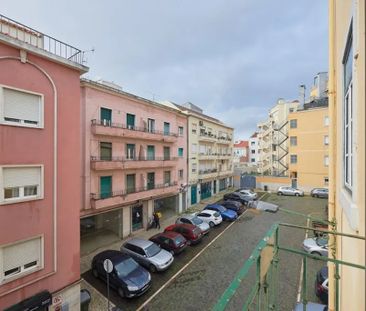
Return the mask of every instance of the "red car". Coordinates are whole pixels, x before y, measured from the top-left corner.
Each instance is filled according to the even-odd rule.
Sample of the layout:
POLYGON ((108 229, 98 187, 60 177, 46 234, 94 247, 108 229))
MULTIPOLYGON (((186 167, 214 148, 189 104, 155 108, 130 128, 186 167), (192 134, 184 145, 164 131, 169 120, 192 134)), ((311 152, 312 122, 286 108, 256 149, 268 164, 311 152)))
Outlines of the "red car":
POLYGON ((191 244, 195 244, 199 243, 202 239, 203 235, 201 229, 194 225, 190 224, 174 224, 165 228, 164 232, 166 232, 173 231, 179 233, 185 237, 190 243, 191 244))
POLYGON ((180 234, 176 232, 170 231, 167 232, 159 233, 151 237, 149 240, 157 244, 162 248, 172 253, 173 255, 181 252, 185 249, 187 245, 187 241, 185 237, 180 234))

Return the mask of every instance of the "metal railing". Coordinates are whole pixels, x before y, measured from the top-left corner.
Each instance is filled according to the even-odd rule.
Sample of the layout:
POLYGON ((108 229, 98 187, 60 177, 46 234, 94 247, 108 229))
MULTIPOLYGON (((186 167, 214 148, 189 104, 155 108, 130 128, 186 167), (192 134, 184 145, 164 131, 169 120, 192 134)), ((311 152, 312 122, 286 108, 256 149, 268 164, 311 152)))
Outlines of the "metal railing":
POLYGON ((158 156, 160 157, 152 156, 143 156, 129 157, 125 156, 119 157, 109 157, 91 156, 90 159, 93 162, 119 162, 140 161, 175 161, 179 158, 178 157, 164 156, 158 156))
POLYGON ((168 132, 153 129, 149 129, 145 127, 141 127, 123 124, 121 123, 117 123, 111 122, 108 120, 99 120, 93 119, 92 121, 91 119, 92 126, 100 126, 116 128, 125 129, 133 131, 144 132, 158 135, 167 136, 178 137, 178 133, 168 132))
POLYGON ((76 63, 83 65, 84 63, 84 52, 72 46, 54 38, 29 27, 5 16, 0 14, 0 33, 3 34, 27 44, 76 63))
POLYGON ((107 192, 95 193, 91 193, 90 195, 92 200, 97 200, 110 198, 112 197, 125 196, 129 194, 137 193, 158 189, 162 189, 178 185, 177 181, 173 182, 169 182, 162 184, 154 184, 141 187, 138 187, 127 189, 116 191, 107 192))
POLYGON ((199 170, 199 174, 202 175, 214 173, 218 171, 217 169, 206 169, 204 170, 199 170))

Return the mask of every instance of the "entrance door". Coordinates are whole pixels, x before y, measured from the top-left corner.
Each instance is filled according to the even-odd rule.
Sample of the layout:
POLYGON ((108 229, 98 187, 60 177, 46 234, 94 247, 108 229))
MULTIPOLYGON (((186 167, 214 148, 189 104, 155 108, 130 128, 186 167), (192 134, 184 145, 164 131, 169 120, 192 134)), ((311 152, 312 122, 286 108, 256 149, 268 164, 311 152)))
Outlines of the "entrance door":
POLYGON ((205 182, 207 183, 202 183, 201 186, 201 199, 205 199, 211 197, 211 182, 205 182))
POLYGON ((100 196, 102 199, 107 198, 112 196, 112 176, 103 176, 101 177, 100 178, 100 196))
POLYGON ((296 190, 297 186, 297 179, 293 179, 292 178, 291 183, 292 188, 295 188, 296 190))
POLYGON ((217 183, 216 179, 215 181, 214 179, 213 193, 214 195, 217 191, 217 187, 216 189, 217 183))
POLYGON ((192 185, 191 188, 191 205, 196 204, 197 202, 197 185, 192 185))
POLYGON ((142 228, 143 226, 143 206, 141 205, 137 205, 139 206, 133 206, 132 209, 132 231, 134 231, 142 228))

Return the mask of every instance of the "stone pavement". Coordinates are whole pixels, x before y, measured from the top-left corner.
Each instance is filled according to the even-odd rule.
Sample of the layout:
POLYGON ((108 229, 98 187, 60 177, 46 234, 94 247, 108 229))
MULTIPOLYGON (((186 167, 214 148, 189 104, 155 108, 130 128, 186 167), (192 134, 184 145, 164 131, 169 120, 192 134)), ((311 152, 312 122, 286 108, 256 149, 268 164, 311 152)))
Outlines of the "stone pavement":
MULTIPOLYGON (((97 310, 102 310, 107 308, 107 299, 92 286, 83 279, 81 283, 81 289, 85 288, 89 290, 92 297, 91 302, 89 308, 90 311, 97 310)), ((103 251, 108 249, 119 250, 121 245, 127 240, 131 238, 132 236, 119 241, 114 243, 98 249, 91 253, 80 258, 80 270, 81 274, 82 274, 89 270, 91 265, 92 258, 97 254, 103 251)), ((174 223, 178 215, 174 215, 172 217, 164 219, 160 222, 161 230, 153 228, 148 230, 143 229, 133 234, 133 237, 137 237, 145 239, 149 239, 153 235, 159 232, 162 232, 164 228, 174 223)), ((236 189, 233 188, 229 188, 221 192, 194 205, 193 205, 183 213, 192 213, 200 211, 208 204, 214 203, 222 199, 224 194, 232 192, 236 189)), ((112 308, 114 306, 111 304, 112 308)))

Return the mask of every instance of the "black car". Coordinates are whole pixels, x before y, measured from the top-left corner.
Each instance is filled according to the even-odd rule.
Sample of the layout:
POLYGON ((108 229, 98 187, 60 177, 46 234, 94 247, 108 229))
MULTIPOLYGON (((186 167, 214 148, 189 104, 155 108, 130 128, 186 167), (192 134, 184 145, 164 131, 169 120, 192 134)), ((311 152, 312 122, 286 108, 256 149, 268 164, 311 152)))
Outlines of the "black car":
POLYGON ((242 204, 246 206, 250 205, 249 204, 252 200, 244 196, 237 192, 232 192, 234 193, 229 193, 224 195, 223 199, 226 201, 230 200, 231 201, 236 201, 241 203, 242 204))
POLYGON ((219 204, 221 205, 228 209, 235 211, 238 215, 242 214, 244 212, 245 208, 243 208, 243 206, 240 202, 231 200, 228 200, 221 203, 219 204))
POLYGON ((94 276, 106 282, 107 275, 104 269, 103 264, 106 259, 110 259, 113 264, 113 269, 109 276, 109 282, 111 287, 116 289, 120 296, 129 298, 142 295, 144 293, 151 287, 151 275, 146 269, 142 267, 133 259, 129 255, 121 253, 120 251, 110 250, 106 250, 96 255, 92 261, 92 272, 94 276))
POLYGON ((324 265, 317 273, 315 284, 315 293, 316 295, 322 303, 327 304, 328 304, 328 267, 324 265))

